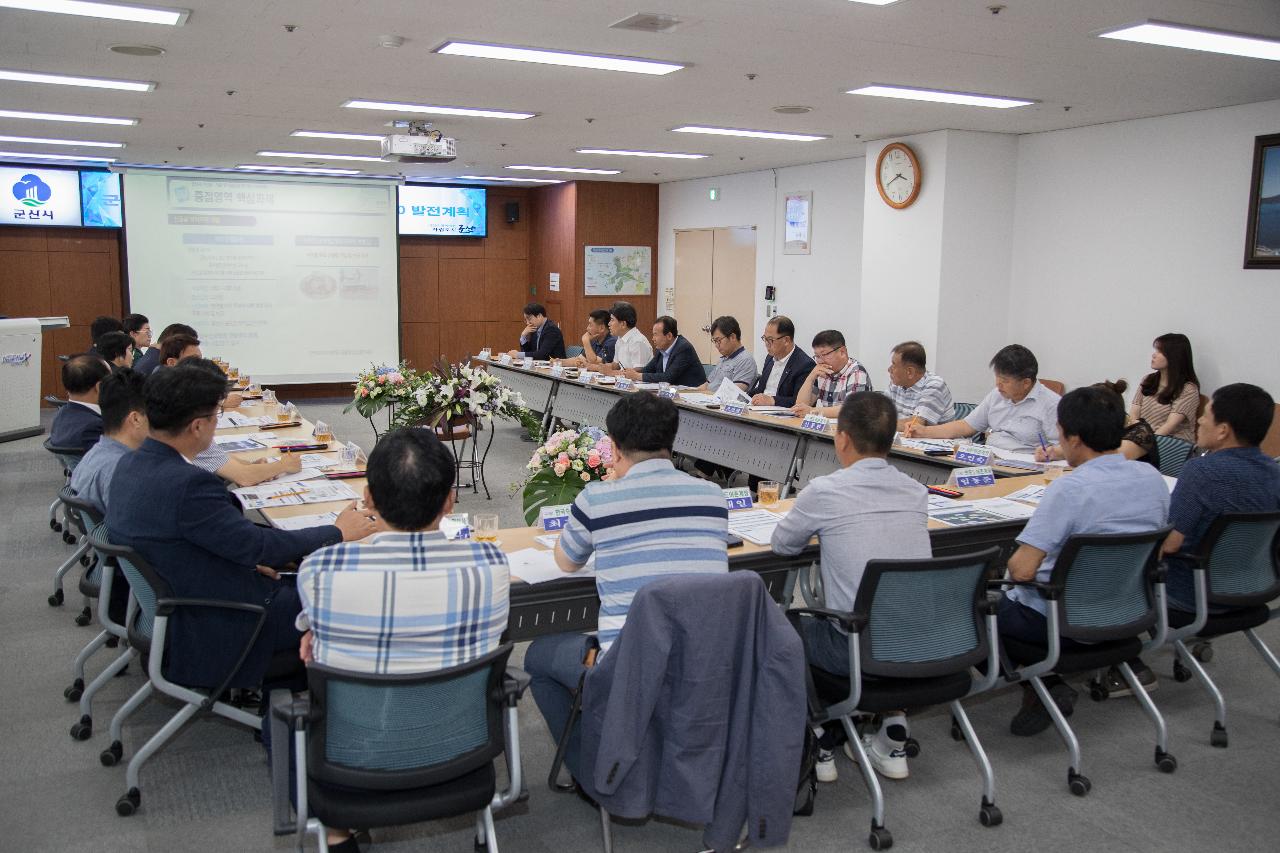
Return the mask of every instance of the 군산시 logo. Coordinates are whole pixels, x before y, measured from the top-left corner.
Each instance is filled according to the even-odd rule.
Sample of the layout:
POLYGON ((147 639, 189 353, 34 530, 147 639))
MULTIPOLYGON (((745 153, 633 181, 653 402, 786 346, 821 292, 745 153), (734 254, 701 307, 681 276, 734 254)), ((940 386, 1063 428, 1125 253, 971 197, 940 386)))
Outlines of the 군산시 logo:
POLYGON ((52 195, 52 188, 44 182, 35 174, 25 174, 12 186, 12 195, 23 205, 29 207, 40 207, 49 201, 52 195))

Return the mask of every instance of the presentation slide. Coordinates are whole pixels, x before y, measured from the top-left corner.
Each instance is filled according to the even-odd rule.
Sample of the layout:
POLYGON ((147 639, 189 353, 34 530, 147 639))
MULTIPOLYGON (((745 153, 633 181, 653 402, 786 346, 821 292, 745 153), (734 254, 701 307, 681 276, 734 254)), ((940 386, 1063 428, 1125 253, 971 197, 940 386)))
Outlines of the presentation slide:
POLYGON ((412 235, 453 236, 486 237, 486 191, 482 188, 460 188, 412 185, 407 184, 399 187, 398 215, 400 234, 412 235))
POLYGON ((0 167, 0 185, 3 189, 4 208, 3 219, 4 224, 46 226, 78 226, 82 225, 79 174, 76 170, 45 169, 26 166, 0 167))
POLYGON ((357 372, 371 365, 398 361, 398 261, 394 185, 369 182, 162 172, 125 174, 126 238, 131 310, 148 316, 155 332, 172 322, 184 322, 197 329, 205 356, 218 356, 265 383, 353 381, 357 372))

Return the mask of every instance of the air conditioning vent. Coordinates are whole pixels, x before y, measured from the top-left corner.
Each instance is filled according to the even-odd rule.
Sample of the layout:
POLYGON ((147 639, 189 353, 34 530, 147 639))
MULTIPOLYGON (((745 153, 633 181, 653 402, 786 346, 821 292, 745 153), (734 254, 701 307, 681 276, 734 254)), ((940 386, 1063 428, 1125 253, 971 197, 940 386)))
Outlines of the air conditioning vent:
POLYGON ((686 22, 672 15, 657 13, 640 12, 612 24, 610 28, 630 30, 653 33, 667 33, 676 29, 686 22))

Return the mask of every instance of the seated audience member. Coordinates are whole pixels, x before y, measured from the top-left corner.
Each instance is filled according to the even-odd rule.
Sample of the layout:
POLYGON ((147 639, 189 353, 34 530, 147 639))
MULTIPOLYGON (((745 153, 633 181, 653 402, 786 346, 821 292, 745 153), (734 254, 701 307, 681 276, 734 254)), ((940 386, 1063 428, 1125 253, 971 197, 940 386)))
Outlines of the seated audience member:
POLYGON ((79 448, 87 452, 98 441, 103 432, 103 422, 98 404, 99 382, 110 374, 110 367, 96 354, 85 354, 75 356, 61 366, 62 382, 68 393, 69 403, 58 410, 53 419, 50 429, 49 445, 61 448, 79 448))
POLYGON ((267 622, 242 665, 235 667, 255 622, 244 613, 208 608, 178 608, 170 620, 166 667, 169 678, 192 687, 215 687, 235 673, 228 686, 257 688, 265 678, 297 676, 300 633, 293 624, 300 607, 295 583, 280 583, 277 570, 326 545, 363 538, 376 530, 367 513, 348 506, 332 524, 292 531, 259 526, 243 516, 238 502, 217 477, 189 463, 212 442, 226 381, 195 365, 181 365, 152 374, 145 385, 146 411, 151 433, 138 450, 119 459, 109 492, 107 523, 111 542, 133 548, 172 588, 175 597, 214 599, 267 606, 267 622))
POLYGON ((963 419, 935 426, 906 425, 902 433, 908 437, 939 438, 963 438, 978 432, 987 432, 987 444, 995 449, 1029 453, 1037 448, 1056 443, 1058 439, 1056 411, 1060 396, 1037 381, 1038 364, 1034 355, 1024 346, 1013 344, 1000 349, 990 362, 995 374, 995 387, 972 412, 963 419))
POLYGON ((160 366, 171 367, 188 358, 203 358, 199 340, 192 336, 180 333, 172 335, 164 339, 160 345, 160 366))
MULTIPOLYGON (((896 429, 896 408, 886 396, 863 390, 845 398, 839 410, 834 448, 843 468, 815 479, 801 491, 792 509, 774 530, 771 543, 775 554, 798 555, 816 534, 821 548, 820 567, 826 608, 851 612, 868 559, 926 559, 933 556, 927 526, 928 493, 925 487, 887 462, 896 429)), ((800 624, 808 662, 835 675, 849 676, 850 665, 847 634, 828 621, 802 616, 800 624)), ((875 769, 889 778, 907 778, 905 743, 908 733, 904 710, 885 712, 879 733, 862 738, 875 769)), ((832 748, 841 736, 837 725, 823 734, 817 775, 820 781, 835 781, 837 777, 832 748)))
POLYGON ((103 315, 95 318, 90 325, 90 335, 91 345, 86 352, 99 354, 97 348, 97 343, 102 336, 110 332, 119 332, 124 330, 121 320, 117 318, 103 315))
POLYGON ((745 391, 754 383, 758 375, 758 370, 753 358, 741 342, 741 328, 736 318, 729 316, 720 316, 712 322, 710 332, 712 342, 720 356, 719 361, 708 374, 704 388, 714 394, 726 378, 741 390, 745 391))
MULTIPOLYGON (((1155 432, 1145 420, 1126 421, 1126 429, 1120 447, 1120 453, 1128 459, 1140 460, 1159 468, 1159 451, 1155 441, 1155 432)), ((1036 460, 1042 462, 1065 459, 1061 446, 1056 444, 1048 446, 1047 450, 1036 447, 1035 452, 1036 460)), ((1095 383, 1092 387, 1108 389, 1122 396, 1128 386, 1124 378, 1114 382, 1106 381, 1095 383)))
POLYGON ((793 413, 801 418, 813 411, 831 419, 838 415, 843 401, 854 393, 873 390, 867 371, 858 361, 849 355, 842 333, 836 330, 826 330, 816 334, 812 342, 815 365, 799 390, 793 413))
POLYGON ((160 356, 160 345, 168 338, 177 334, 184 334, 198 340, 198 335, 195 329, 185 324, 171 324, 163 329, 159 337, 155 339, 155 345, 150 347, 135 363, 134 368, 147 376, 163 363, 160 356))
MULTIPOLYGON (((1013 582, 1048 581, 1065 542, 1073 535, 1135 533, 1157 530, 1166 524, 1170 503, 1169 492, 1163 478, 1151 466, 1129 460, 1118 452, 1125 430, 1124 401, 1112 391, 1094 386, 1075 389, 1062 397, 1056 412, 1064 456, 1075 471, 1052 482, 1017 540, 1019 546, 1006 565, 1013 582)), ((1047 644, 1047 602, 1035 588, 1012 585, 999 602, 998 620, 1000 635, 1036 645, 1047 644)), ((1010 724, 1013 735, 1031 736, 1049 727, 1052 719, 1028 683, 1024 685, 1022 706, 1010 724)), ((1052 698, 1065 717, 1072 713, 1077 692, 1056 675, 1043 679, 1052 698)), ((1073 641, 1064 641, 1064 647, 1070 647, 1073 641)))
POLYGON ((675 386, 698 387, 706 383, 706 372, 694 347, 687 339, 678 334, 677 320, 670 316, 661 316, 655 322, 652 329, 653 356, 647 364, 641 368, 622 370, 623 375, 636 381, 653 382, 665 382, 675 386))
MULTIPOLYGON (((454 508, 454 456, 428 429, 399 429, 384 435, 369 455, 364 501, 366 510, 377 516, 377 532, 365 540, 329 546, 312 553, 300 564, 297 586, 303 609, 296 624, 302 634, 302 660, 346 671, 379 674, 425 673, 462 665, 496 650, 507 624, 509 583, 507 558, 495 544, 468 540, 448 541, 438 530, 439 521, 454 508), (394 586, 394 597, 382 592, 394 586)), ((338 828, 327 831, 330 851, 357 850, 348 830, 338 828)))
MULTIPOLYGON (((251 462, 237 458, 221 448, 215 441, 191 460, 194 465, 216 474, 223 479, 238 487, 250 486, 271 480, 280 475, 296 473, 301 470, 301 453, 280 453, 278 461, 270 462, 264 457, 251 462)), ((225 374, 213 361, 197 357, 187 357, 179 364, 194 366, 225 380, 225 374)), ((232 394, 219 402, 225 408, 231 406, 230 399, 235 398, 238 404, 240 394, 232 394)))
POLYGON ((1145 420, 1158 435, 1172 436, 1194 443, 1196 439, 1196 424, 1200 392, 1189 339, 1179 332, 1159 336, 1153 343, 1154 350, 1151 357, 1152 372, 1143 379, 1131 405, 1130 416, 1133 421, 1145 420))
POLYGON ((609 312, 603 309, 596 309, 589 313, 586 329, 581 339, 584 354, 563 360, 565 366, 577 366, 590 368, 594 366, 613 362, 616 338, 609 333, 609 312))
POLYGON ((129 366, 134 366, 152 344, 152 333, 149 320, 145 315, 133 313, 123 317, 123 331, 130 336, 132 344, 131 361, 129 366))
POLYGON ((518 349, 509 352, 514 357, 531 357, 536 360, 546 361, 552 358, 564 358, 566 354, 563 336, 557 324, 548 318, 545 307, 538 303, 530 303, 522 310, 526 325, 520 336, 518 349))
POLYGON ((117 464, 121 458, 139 447, 149 434, 143 389, 145 378, 128 368, 123 368, 104 377, 100 383, 98 396, 104 434, 85 455, 72 474, 70 485, 79 497, 105 516, 110 484, 117 464))
POLYGON ((113 332, 104 333, 97 341, 94 348, 98 355, 114 369, 130 367, 132 363, 132 341, 125 332, 113 332))
POLYGON ((915 341, 908 341, 893 347, 888 373, 891 381, 886 393, 894 402, 897 412, 899 431, 914 417, 923 425, 935 425, 949 422, 955 419, 955 411, 951 392, 946 382, 939 376, 926 370, 926 352, 924 346, 915 341))
MULTIPOLYGON (((606 425, 616 451, 611 481, 589 483, 576 498, 555 550, 556 563, 566 572, 577 571, 594 553, 596 586, 601 603, 598 622, 599 655, 605 655, 624 626, 634 592, 649 581, 673 575, 727 571, 727 512, 721 489, 674 469, 671 456, 678 424, 678 410, 672 401, 649 394, 623 395, 606 416, 606 425)), ((558 634, 536 638, 525 653, 524 667, 532 678, 532 693, 554 739, 559 739, 570 716, 572 698, 587 663, 592 638, 579 634, 558 634)), ((576 773, 580 729, 574 728, 566 754, 566 766, 576 773)))
POLYGON ((653 356, 653 351, 648 339, 636 327, 638 320, 634 306, 624 301, 619 301, 610 308, 609 332, 615 337, 614 361, 601 365, 602 372, 611 373, 624 369, 638 369, 649 363, 653 356))
POLYGON ((752 396, 752 405, 774 405, 782 407, 790 407, 796 404, 798 394, 804 387, 815 366, 814 361, 794 344, 794 326, 789 317, 779 315, 769 320, 761 339, 765 344, 767 352, 762 371, 746 392, 752 396))

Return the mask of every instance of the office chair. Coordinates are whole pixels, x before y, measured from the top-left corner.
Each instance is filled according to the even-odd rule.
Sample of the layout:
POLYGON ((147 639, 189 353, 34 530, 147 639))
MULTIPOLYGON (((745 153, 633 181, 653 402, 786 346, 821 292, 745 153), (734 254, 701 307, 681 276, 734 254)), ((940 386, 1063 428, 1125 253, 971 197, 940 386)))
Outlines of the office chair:
MULTIPOLYGON (((52 444, 47 438, 42 446, 58 460, 62 467, 64 478, 64 485, 69 484, 70 477, 74 469, 86 452, 81 447, 59 447, 52 444)), ((64 542, 71 544, 75 544, 75 537, 58 518, 58 513, 62 506, 61 497, 56 497, 49 507, 49 525, 52 531, 62 533, 64 542)), ((62 602, 60 596, 57 602, 50 601, 50 606, 56 606, 62 602)))
MULTIPOLYGON (((77 546, 73 552, 55 571, 53 581, 53 591, 47 600, 50 607, 58 607, 64 603, 65 595, 63 588, 63 579, 78 563, 88 568, 92 563, 91 546, 81 521, 69 507, 69 502, 75 499, 75 494, 69 485, 65 485, 59 492, 56 504, 63 509, 63 521, 61 526, 64 540, 77 546)), ((80 621, 78 616, 76 624, 87 625, 89 620, 80 621)))
POLYGON ((1159 469, 1162 475, 1172 477, 1178 477, 1190 456, 1193 448, 1191 443, 1176 437, 1156 434, 1155 441, 1159 456, 1159 469))

